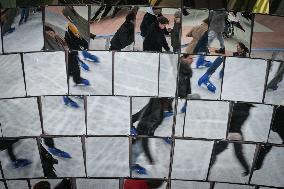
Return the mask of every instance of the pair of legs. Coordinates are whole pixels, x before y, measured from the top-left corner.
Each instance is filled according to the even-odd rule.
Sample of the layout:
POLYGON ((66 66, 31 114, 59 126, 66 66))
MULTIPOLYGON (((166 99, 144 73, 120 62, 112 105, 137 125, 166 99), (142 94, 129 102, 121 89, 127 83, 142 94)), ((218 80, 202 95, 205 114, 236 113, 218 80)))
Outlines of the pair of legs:
POLYGON ((284 70, 284 63, 280 63, 280 65, 277 72, 271 81, 268 83, 267 88, 268 89, 275 90, 279 87, 277 85, 283 80, 284 70))
POLYGON ((225 49, 224 40, 222 32, 216 32, 212 30, 209 30, 208 35, 208 46, 210 46, 215 38, 217 37, 218 40, 220 44, 220 49, 215 51, 216 53, 220 53, 224 54, 225 53, 225 49))
POLYGON ((19 23, 19 25, 22 24, 23 21, 26 22, 29 16, 29 8, 22 8, 21 11, 21 17, 19 23))

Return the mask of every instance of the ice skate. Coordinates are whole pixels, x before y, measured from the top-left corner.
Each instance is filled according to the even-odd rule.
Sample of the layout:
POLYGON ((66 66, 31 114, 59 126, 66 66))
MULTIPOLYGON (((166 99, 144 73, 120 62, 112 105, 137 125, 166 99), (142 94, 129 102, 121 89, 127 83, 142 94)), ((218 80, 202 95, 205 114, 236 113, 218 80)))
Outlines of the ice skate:
POLYGON ((86 60, 91 61, 95 63, 100 63, 99 58, 97 56, 93 55, 87 51, 82 51, 82 56, 83 54, 84 60, 86 60))
POLYGON ((137 136, 138 134, 137 130, 133 125, 130 130, 130 134, 133 136, 137 136))
POLYGON ((172 143, 173 142, 171 137, 167 137, 163 139, 167 144, 171 145, 172 143))
POLYGON ((186 111, 187 106, 185 102, 183 106, 181 109, 181 113, 185 113, 186 111))
POLYGON ((199 56, 199 58, 197 60, 196 64, 196 68, 198 68, 203 67, 201 68, 208 67, 209 68, 212 64, 212 62, 210 61, 205 60, 203 56, 199 56))
POLYGON ((76 83, 76 85, 82 85, 89 86, 90 84, 90 82, 86 79, 81 78, 81 79, 80 83, 76 83))
POLYGON ((70 154, 61 150, 57 149, 58 148, 53 148, 49 147, 48 150, 52 155, 64 158, 71 158, 70 154))
POLYGON ((136 165, 132 165, 131 170, 136 172, 138 174, 146 175, 147 173, 146 169, 138 164, 134 164, 136 165))
POLYGON ((14 168, 19 168, 24 167, 32 163, 30 160, 26 159, 18 159, 14 161, 13 160, 13 164, 14 168))
POLYGON ((210 92, 215 93, 216 89, 216 87, 209 81, 210 77, 210 74, 209 76, 206 72, 198 81, 198 85, 201 86, 202 84, 206 85, 207 88, 210 92))
POLYGON ((84 70, 89 71, 90 71, 90 69, 88 65, 78 58, 78 61, 80 65, 84 70))
POLYGON ((79 106, 75 101, 71 100, 72 99, 66 96, 63 96, 63 100, 66 106, 67 104, 67 106, 70 105, 71 107, 78 108, 79 108, 79 106))
POLYGON ((171 111, 164 111, 163 116, 164 118, 168 117, 173 116, 174 113, 171 111))

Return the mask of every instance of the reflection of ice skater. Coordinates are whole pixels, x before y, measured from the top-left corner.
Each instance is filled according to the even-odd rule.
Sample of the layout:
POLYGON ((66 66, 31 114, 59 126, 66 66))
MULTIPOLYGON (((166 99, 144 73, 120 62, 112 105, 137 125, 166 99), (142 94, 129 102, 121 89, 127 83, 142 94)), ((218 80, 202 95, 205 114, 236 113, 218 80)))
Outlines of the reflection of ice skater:
POLYGON ((134 35, 135 25, 136 15, 135 13, 131 11, 126 17, 124 22, 117 31, 113 37, 110 42, 111 46, 110 46, 109 50, 120 50, 128 46, 134 42, 134 35))
POLYGON ((17 158, 14 152, 14 150, 13 145, 19 141, 19 139, 8 140, 0 139, 0 151, 7 150, 8 155, 15 169, 16 168, 24 167, 32 163, 31 161, 27 159, 17 158))
POLYGON ((215 38, 217 37, 218 40, 220 44, 220 49, 214 51, 217 53, 225 54, 225 48, 223 34, 225 25, 225 21, 227 18, 228 14, 226 10, 219 10, 217 11, 210 11, 209 18, 209 25, 208 42, 208 46, 210 46, 215 38))
POLYGON ((192 72, 191 65, 193 61, 193 57, 192 56, 184 53, 182 57, 180 57, 180 62, 178 80, 178 97, 185 99, 185 101, 183 107, 181 108, 181 112, 184 113, 186 112, 186 102, 186 98, 191 98, 191 99, 195 98, 196 99, 201 97, 197 94, 192 94, 191 88, 191 84, 190 80, 192 76, 192 72))
POLYGON ((276 74, 274 76, 272 80, 268 83, 267 88, 268 91, 272 91, 277 90, 278 86, 279 83, 283 80, 284 70, 284 63, 282 62, 281 62, 278 69, 276 74))
MULTIPOLYGON (((173 99, 169 98, 151 98, 147 105, 143 107, 140 111, 133 115, 132 116, 132 122, 134 123, 137 121, 139 121, 137 129, 133 126, 131 129, 131 134, 136 135, 141 135, 154 136, 155 131, 162 122, 164 118, 173 115, 172 108, 172 103, 173 99)), ((153 164, 154 162, 153 158, 150 152, 149 145, 149 138, 139 138, 133 139, 132 162, 133 162, 132 169, 139 174, 147 174, 146 169, 142 167, 138 164, 135 164, 139 155, 144 151, 150 163, 153 164)), ((166 142, 171 143, 170 139, 167 139, 166 142)))
POLYGON ((29 16, 29 13, 30 9, 28 8, 21 8, 21 17, 19 23, 20 26, 23 22, 23 21, 26 22, 29 16))
MULTIPOLYGON (((279 135, 282 141, 282 144, 284 144, 284 106, 280 106, 276 108, 276 111, 273 120, 271 130, 279 135)), ((261 145, 259 150, 256 162, 254 168, 254 170, 258 170, 262 168, 264 160, 266 156, 270 151, 272 147, 271 145, 261 145)))
MULTIPOLYGON (((72 185, 70 179, 65 178, 63 179, 62 180, 62 181, 53 188, 55 189, 71 189, 72 187, 72 185)), ((41 182, 37 182, 33 187, 33 189, 51 189, 50 183, 47 181, 39 181, 41 182)))
MULTIPOLYGON (((249 115, 250 110, 253 105, 244 103, 235 103, 233 107, 232 117, 231 118, 228 136, 229 141, 230 140, 239 140, 237 141, 243 140, 243 135, 241 129, 244 123, 247 119, 249 115)), ((244 156, 242 144, 235 142, 234 144, 233 142, 235 154, 237 158, 241 164, 244 170, 243 175, 246 176, 249 174, 249 166, 244 156)), ((211 167, 213 166, 217 158, 217 155, 224 151, 226 149, 227 149, 229 143, 225 141, 220 141, 215 145, 215 149, 213 153, 213 159, 212 157, 211 167)))
POLYGON ((173 51, 174 53, 178 53, 180 49, 180 41, 181 25, 181 11, 176 11, 174 15, 174 25, 172 30, 171 31, 171 46, 173 47, 173 51))

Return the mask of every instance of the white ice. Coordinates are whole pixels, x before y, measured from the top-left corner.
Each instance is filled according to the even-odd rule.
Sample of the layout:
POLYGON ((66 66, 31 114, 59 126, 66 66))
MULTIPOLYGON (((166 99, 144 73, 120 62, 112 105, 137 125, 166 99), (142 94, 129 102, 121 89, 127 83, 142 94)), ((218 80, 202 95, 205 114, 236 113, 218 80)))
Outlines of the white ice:
POLYGON ((37 96, 44 95, 63 95, 68 92, 65 56, 64 52, 40 52, 38 53, 30 53, 24 54, 24 66, 27 89, 28 95, 39 95, 37 96))
POLYGON ((144 96, 158 96, 158 76, 159 54, 157 53, 143 53, 131 52, 133 53, 125 52, 116 52, 114 58, 114 93, 119 95, 144 96))
POLYGON ((283 163, 284 151, 283 147, 272 147, 271 151, 267 154, 265 158, 263 163, 263 167, 261 169, 254 171, 251 182, 253 184, 263 185, 270 186, 283 187, 284 185, 283 174, 284 176, 284 165, 283 163))
MULTIPOLYGON (((229 143, 229 144, 226 150, 217 155, 217 159, 214 165, 211 167, 209 176, 209 180, 212 181, 230 182, 233 183, 247 183, 249 178, 249 176, 241 176, 244 171, 235 154, 233 143, 229 143)), ((251 167, 254 155, 256 145, 252 144, 242 144, 244 156, 249 166, 251 167)))
POLYGON ((24 180, 8 180, 7 183, 9 189, 19 189, 19 185, 21 189, 29 189, 28 182, 24 180))
POLYGON ((202 182, 186 181, 172 180, 171 183, 171 189, 186 189, 190 188, 191 189, 209 189, 210 187, 210 183, 208 182, 202 182))
POLYGON ((45 134, 52 135, 81 135, 86 134, 85 116, 84 105, 84 100, 79 98, 69 97, 78 104, 80 108, 72 108, 74 107, 64 105, 63 98, 62 96, 46 96, 41 98, 42 104, 43 126, 45 134))
POLYGON ((117 179, 76 179, 76 185, 77 189, 110 189, 119 189, 119 180, 117 179))
POLYGON ((87 114, 88 134, 91 135, 128 135, 130 131, 130 98, 126 97, 102 96, 96 96, 92 97, 87 97, 87 114))
POLYGON ((221 99, 226 100, 242 101, 251 102, 262 102, 264 88, 266 73, 267 63, 265 60, 244 58, 227 57, 225 62, 226 66, 225 66, 223 83, 221 99))
POLYGON ((10 54, 12 55, 1 55, 0 58, 0 98, 18 97, 22 97, 26 95, 24 80, 21 61, 20 55, 14 54, 10 54))
POLYGON ((185 119, 184 137, 208 138, 215 139, 222 139, 226 138, 227 122, 228 122, 229 102, 205 101, 197 101, 193 100, 187 102, 187 113, 185 119))
MULTIPOLYGON (((0 189, 6 189, 6 188, 3 182, 0 181, 0 189)), ((2 179, 2 176, 1 177, 2 179)))
POLYGON ((217 183, 214 185, 214 189, 229 189, 227 188, 234 189, 255 189, 255 188, 254 186, 242 185, 231 184, 223 183, 217 183))
POLYGON ((86 158, 87 176, 96 177, 126 177, 130 176, 129 163, 129 141, 127 137, 87 137, 86 140, 86 158))
POLYGON ((19 99, 11 99, 1 100, 0 103, 0 119, 2 129, 2 133, 4 137, 8 137, 31 136, 38 136, 42 133, 38 107, 37 100, 36 98, 21 98, 19 99))
POLYGON ((172 170, 172 179, 176 179, 197 180, 205 180, 207 175, 210 159, 213 146, 213 141, 204 141, 190 140, 186 140, 176 139, 175 141, 175 145, 173 161, 172 170))
POLYGON ((30 14, 30 15, 26 23, 21 24, 23 25, 18 25, 20 19, 20 15, 18 15, 14 20, 14 24, 13 22, 12 27, 15 27, 15 31, 12 33, 3 36, 3 46, 4 52, 22 52, 35 51, 39 51, 43 48, 44 44, 43 32, 42 13, 38 12, 34 14, 30 14))

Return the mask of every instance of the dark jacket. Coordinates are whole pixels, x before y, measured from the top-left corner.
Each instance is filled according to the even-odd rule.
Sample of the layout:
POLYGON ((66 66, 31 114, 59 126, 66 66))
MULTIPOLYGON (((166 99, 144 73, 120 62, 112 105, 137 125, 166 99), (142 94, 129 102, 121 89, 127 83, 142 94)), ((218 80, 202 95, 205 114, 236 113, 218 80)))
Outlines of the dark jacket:
POLYGON ((182 98, 186 98, 188 94, 191 94, 191 84, 190 80, 192 76, 192 70, 190 64, 184 63, 186 62, 181 61, 180 64, 179 72, 178 89, 178 97, 182 98))
POLYGON ((162 47, 167 51, 171 50, 170 49, 166 40, 164 30, 160 29, 158 22, 156 20, 151 26, 143 42, 143 51, 153 51, 162 52, 162 47))
POLYGON ((157 17, 156 16, 151 14, 147 12, 144 16, 142 22, 140 26, 141 34, 142 37, 145 37, 147 34, 152 24, 153 23, 157 21, 157 17))
POLYGON ((134 42, 134 24, 130 22, 126 21, 125 21, 117 31, 113 37, 110 42, 111 44, 112 49, 119 50, 123 49, 124 48, 134 42))
POLYGON ((180 47, 180 38, 181 24, 179 23, 174 23, 174 26, 171 32, 171 46, 176 49, 179 49, 180 47))
POLYGON ((88 48, 88 43, 85 39, 81 38, 79 38, 76 36, 68 29, 69 30, 65 32, 65 40, 70 50, 72 49, 73 50, 84 50, 88 48))

